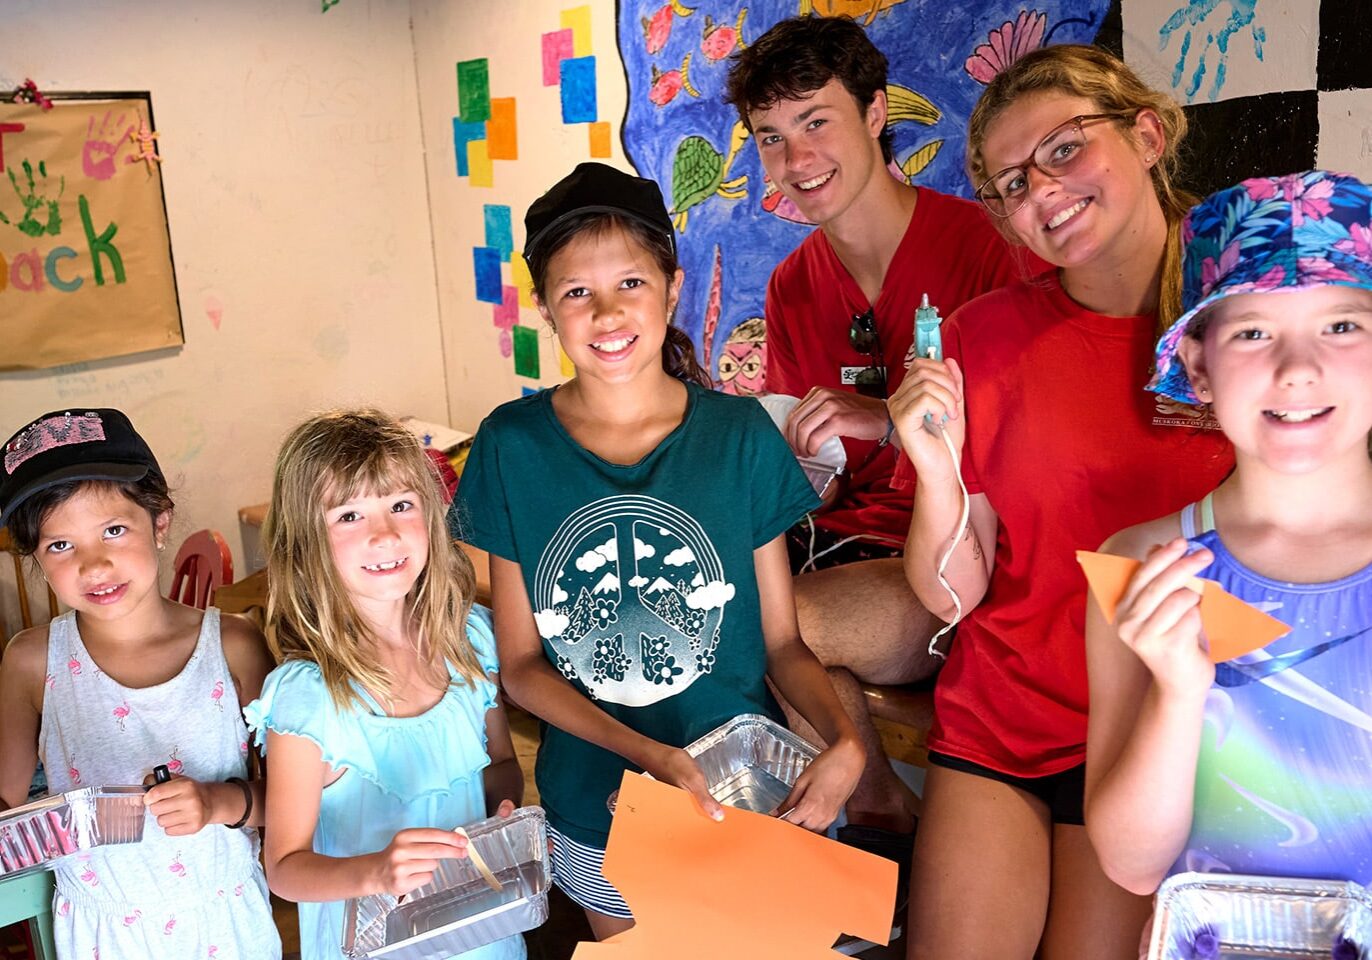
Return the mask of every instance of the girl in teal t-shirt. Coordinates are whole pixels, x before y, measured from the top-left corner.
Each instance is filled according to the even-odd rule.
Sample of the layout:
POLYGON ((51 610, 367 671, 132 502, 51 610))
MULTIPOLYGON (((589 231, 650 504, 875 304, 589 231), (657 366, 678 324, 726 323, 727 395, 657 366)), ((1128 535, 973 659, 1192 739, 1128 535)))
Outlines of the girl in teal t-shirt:
POLYGON ((611 819, 606 803, 626 770, 641 770, 688 790, 715 820, 725 815, 684 746, 737 714, 779 714, 763 680, 766 675, 830 745, 802 775, 782 808, 794 822, 819 831, 831 823, 853 789, 864 763, 863 751, 821 665, 799 637, 783 532, 819 503, 784 440, 756 400, 711 392, 686 334, 670 325, 684 275, 677 265, 672 226, 656 185, 597 163, 584 163, 529 208, 526 247, 537 307, 577 369, 569 383, 501 406, 481 424, 449 523, 462 538, 490 552, 496 636, 507 691, 546 723, 535 773, 552 840, 554 881, 583 907, 600 940, 632 924, 629 908, 600 872, 611 819))

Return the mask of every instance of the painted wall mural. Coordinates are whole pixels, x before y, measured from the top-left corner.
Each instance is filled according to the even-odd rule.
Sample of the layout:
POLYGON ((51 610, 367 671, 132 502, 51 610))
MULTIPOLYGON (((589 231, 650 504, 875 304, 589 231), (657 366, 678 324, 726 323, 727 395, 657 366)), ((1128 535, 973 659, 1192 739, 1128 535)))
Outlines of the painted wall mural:
POLYGON ((750 43, 776 21, 808 11, 820 16, 853 16, 890 60, 888 96, 894 156, 892 176, 948 193, 970 194, 963 168, 966 120, 985 82, 1021 54, 1051 42, 1089 42, 1096 38, 1109 7, 1107 0, 1040 0, 1031 7, 1011 2, 984 3, 976 13, 935 0, 759 0, 750 4, 717 0, 621 0, 617 14, 618 45, 629 86, 623 133, 624 151, 640 175, 655 179, 662 187, 680 235, 679 244, 686 280, 676 322, 690 333, 717 384, 730 392, 755 393, 759 387, 766 340, 761 321, 766 283, 773 267, 813 228, 765 177, 755 148, 734 110, 721 101, 731 54, 750 43))

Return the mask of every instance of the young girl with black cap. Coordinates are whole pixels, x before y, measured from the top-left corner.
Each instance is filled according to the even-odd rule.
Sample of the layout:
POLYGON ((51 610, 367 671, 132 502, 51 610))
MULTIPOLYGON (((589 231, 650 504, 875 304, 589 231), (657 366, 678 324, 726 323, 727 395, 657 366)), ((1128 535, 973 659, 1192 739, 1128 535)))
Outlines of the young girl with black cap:
POLYGON ((529 207, 525 248, 537 306, 577 370, 570 382, 499 407, 480 427, 450 519, 455 534, 490 552, 497 645, 508 695, 546 721, 536 772, 541 801, 548 812, 555 882, 586 910, 594 932, 602 939, 632 924, 630 909, 600 873, 611 817, 607 802, 626 770, 641 770, 688 790, 715 820, 725 815, 684 746, 737 714, 780 714, 763 678, 768 675, 830 745, 802 775, 779 812, 805 827, 823 830, 837 816, 862 771, 864 753, 821 665, 799 638, 783 533, 819 502, 780 433, 755 400, 712 393, 687 336, 670 323, 682 282, 670 220, 656 183, 586 162, 529 207))
POLYGON ((263 823, 262 782, 249 781, 247 736, 240 705, 256 697, 271 664, 261 633, 247 621, 181 605, 159 594, 158 557, 165 544, 174 507, 156 459, 123 413, 105 409, 44 414, 13 435, 5 445, 0 480, 0 517, 21 554, 34 557, 67 614, 16 635, 0 663, 0 808, 23 804, 40 758, 53 794, 90 786, 140 784, 162 765, 174 776, 145 793, 149 817, 140 844, 101 846, 55 864, 54 934, 59 957, 280 958, 281 948, 270 910, 255 828, 263 823))

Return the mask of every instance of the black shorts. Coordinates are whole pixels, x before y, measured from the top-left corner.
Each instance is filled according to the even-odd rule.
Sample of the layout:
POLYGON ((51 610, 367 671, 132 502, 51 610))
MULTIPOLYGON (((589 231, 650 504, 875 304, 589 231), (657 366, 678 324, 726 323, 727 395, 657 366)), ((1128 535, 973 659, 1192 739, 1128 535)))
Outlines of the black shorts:
POLYGON ((820 570, 866 560, 903 556, 903 544, 859 537, 852 540, 813 524, 813 516, 807 516, 786 531, 786 542, 792 575, 820 570))
POLYGON ((1000 772, 970 761, 936 752, 930 750, 928 762, 945 768, 989 779, 1006 784, 1032 795, 1048 806, 1052 823, 1084 826, 1084 763, 1055 774, 1038 777, 1020 777, 1000 772))

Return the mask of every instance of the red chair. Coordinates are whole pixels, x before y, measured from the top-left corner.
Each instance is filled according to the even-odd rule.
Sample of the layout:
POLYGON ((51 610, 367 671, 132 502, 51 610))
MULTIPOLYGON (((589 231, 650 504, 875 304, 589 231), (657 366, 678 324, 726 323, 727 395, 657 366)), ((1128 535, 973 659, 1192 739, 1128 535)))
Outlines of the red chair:
POLYGON ((169 597, 175 601, 202 609, 209 606, 217 589, 225 584, 233 582, 233 566, 231 554, 226 541, 216 530, 203 529, 188 536, 178 551, 174 563, 174 576, 169 597))

